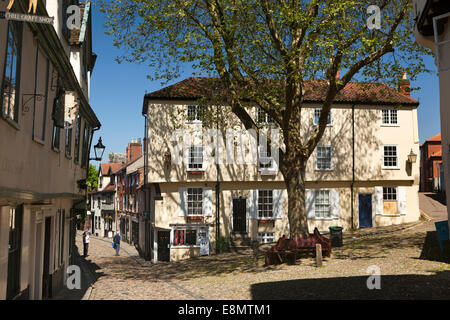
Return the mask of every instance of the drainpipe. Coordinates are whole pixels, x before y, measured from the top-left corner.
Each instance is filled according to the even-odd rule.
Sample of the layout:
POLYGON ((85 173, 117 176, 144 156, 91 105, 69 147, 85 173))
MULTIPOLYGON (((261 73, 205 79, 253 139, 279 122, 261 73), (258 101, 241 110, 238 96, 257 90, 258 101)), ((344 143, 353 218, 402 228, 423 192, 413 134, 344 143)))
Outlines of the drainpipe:
POLYGON ((217 112, 216 127, 216 153, 215 151, 216 157, 216 184, 215 188, 216 198, 216 255, 217 253, 218 246, 218 242, 220 235, 220 176, 219 155, 219 135, 218 137, 219 131, 219 105, 217 105, 216 108, 217 112))
POLYGON ((354 112, 355 106, 353 103, 352 108, 352 173, 351 194, 351 228, 353 231, 354 227, 354 193, 355 173, 355 119, 354 112))
MULTIPOLYGON (((146 113, 142 113, 145 121, 144 128, 145 132, 144 133, 144 188, 143 186, 144 194, 144 212, 150 213, 150 190, 148 190, 148 118, 146 113)), ((147 217, 144 223, 144 230, 145 234, 144 238, 145 244, 144 259, 148 261, 152 261, 152 253, 151 249, 152 241, 151 243, 152 235, 152 220, 151 215, 147 217)))

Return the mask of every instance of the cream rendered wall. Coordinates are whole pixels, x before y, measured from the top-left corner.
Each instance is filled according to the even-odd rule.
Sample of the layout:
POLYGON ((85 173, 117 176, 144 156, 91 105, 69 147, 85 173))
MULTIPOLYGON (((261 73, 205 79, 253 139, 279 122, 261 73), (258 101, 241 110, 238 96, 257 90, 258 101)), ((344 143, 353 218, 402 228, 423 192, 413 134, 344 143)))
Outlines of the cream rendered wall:
MULTIPOLYGON (((398 111, 398 126, 382 126, 381 121, 382 107, 356 105, 355 110, 355 151, 356 179, 364 181, 375 180, 419 180, 419 167, 416 162, 410 170, 406 162, 410 150, 419 155, 417 120, 417 112, 415 107, 401 107, 398 111), (383 145, 398 144, 399 162, 399 169, 382 169, 383 145)), ((176 165, 172 154, 172 164, 169 171, 164 164, 164 153, 175 145, 169 140, 175 129, 184 128, 189 132, 200 129, 200 125, 187 123, 178 115, 190 102, 154 102, 149 105, 148 127, 149 145, 149 181, 153 182, 176 181, 217 181, 215 164, 206 165, 205 172, 201 175, 194 175, 187 172, 185 164, 176 165)), ((312 154, 308 162, 306 179, 310 181, 350 181, 352 177, 352 158, 348 156, 352 151, 352 114, 351 105, 335 105, 332 110, 332 125, 327 127, 319 145, 331 145, 333 149, 333 170, 327 171, 316 170, 316 152, 312 154)), ((280 172, 275 176, 261 176, 257 169, 256 165, 249 164, 243 165, 227 165, 223 151, 221 157, 223 164, 220 165, 220 181, 253 181, 257 180, 278 181, 284 180, 280 172)), ((304 136, 308 136, 313 128, 314 109, 320 106, 312 105, 303 111, 310 124, 302 127, 304 136)), ((388 106, 384 108, 394 108, 388 106)))
MULTIPOLYGON (((52 135, 53 123, 51 116, 52 102, 56 93, 49 88, 46 123, 45 138, 44 145, 39 141, 32 139, 33 117, 33 103, 30 104, 30 111, 22 112, 22 94, 34 93, 34 79, 36 43, 31 32, 25 23, 23 30, 23 39, 21 77, 20 81, 21 85, 19 104, 19 120, 17 129, 0 118, 0 135, 2 139, 2 150, 8 150, 12 152, 1 152, 0 157, 0 187, 40 193, 64 193, 79 194, 76 181, 83 178, 86 173, 86 169, 74 164, 73 160, 66 157, 64 152, 65 130, 60 130, 60 151, 52 150, 52 135), (46 181, 45 185, 41 181, 46 181)), ((4 60, 4 36, 0 41, 0 61, 4 60)), ((45 73, 38 76, 37 82, 45 82, 45 73)), ((73 130, 72 139, 72 156, 75 140, 75 130, 73 130)), ((50 77, 53 68, 50 64, 50 77)))
MULTIPOLYGON (((355 105, 355 184, 353 200, 353 226, 359 227, 358 196, 361 192, 374 194, 375 187, 387 186, 406 187, 406 215, 390 216, 378 215, 373 207, 373 226, 379 226, 417 221, 420 215, 418 201, 419 167, 418 162, 411 165, 407 163, 407 157, 412 149, 415 154, 419 154, 419 145, 416 107, 401 107, 397 109, 398 119, 398 126, 383 126, 381 120, 383 108, 390 109, 395 107, 355 105), (397 144, 399 169, 383 169, 383 145, 397 144)), ((215 188, 217 173, 215 164, 207 166, 202 174, 191 174, 187 172, 185 164, 176 165, 172 153, 172 165, 168 168, 164 164, 164 153, 171 147, 170 136, 176 129, 185 128, 189 131, 201 128, 199 124, 186 123, 181 115, 190 101, 154 101, 149 104, 148 112, 149 162, 149 183, 159 183, 164 200, 155 202, 155 227, 170 230, 170 224, 180 224, 187 223, 187 219, 178 216, 180 199, 178 189, 185 186, 210 187, 213 191, 212 201, 213 215, 204 219, 205 223, 215 223, 216 199, 215 188)), ((333 170, 325 171, 316 170, 316 153, 311 154, 307 167, 307 189, 333 189, 339 191, 339 218, 323 220, 317 219, 308 219, 310 233, 316 227, 322 232, 327 232, 330 226, 339 225, 346 230, 352 228, 351 206, 352 202, 350 189, 352 178, 352 105, 335 105, 332 111, 332 124, 326 128, 324 135, 319 145, 331 145, 333 149, 333 170)), ((219 165, 220 171, 220 235, 230 237, 232 218, 231 198, 241 196, 249 198, 249 191, 257 189, 286 189, 281 173, 271 176, 262 176, 258 171, 256 165, 228 165, 224 163, 219 165)), ((287 191, 282 192, 283 219, 276 219, 273 227, 266 225, 259 225, 256 219, 251 219, 248 211, 248 231, 252 240, 256 240, 259 232, 274 232, 275 239, 283 235, 289 235, 289 227, 287 213, 287 191)), ((309 124, 302 127, 302 134, 306 136, 313 129, 314 109, 321 106, 312 104, 302 111, 309 124)), ((197 255, 198 247, 178 249, 171 247, 171 260, 181 259, 197 255)), ((215 249, 216 226, 209 226, 211 249, 215 249)), ((256 110, 252 109, 252 115, 256 118, 256 110)), ((235 128, 243 128, 239 124, 235 128)), ((236 118, 230 122, 236 123, 236 118)))

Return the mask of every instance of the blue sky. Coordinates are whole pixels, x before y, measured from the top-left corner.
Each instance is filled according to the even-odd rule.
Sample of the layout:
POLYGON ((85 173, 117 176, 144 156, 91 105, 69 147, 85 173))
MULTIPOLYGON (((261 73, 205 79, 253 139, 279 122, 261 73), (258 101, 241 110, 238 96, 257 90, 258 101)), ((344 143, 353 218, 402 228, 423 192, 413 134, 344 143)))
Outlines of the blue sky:
MULTIPOLYGON (((91 105, 102 124, 101 129, 94 134, 93 145, 97 142, 100 135, 106 148, 102 162, 108 162, 108 153, 115 152, 125 152, 127 144, 133 138, 144 138, 144 118, 141 113, 144 93, 161 89, 161 82, 152 82, 145 77, 153 71, 144 65, 125 63, 119 64, 113 59, 121 53, 112 44, 113 38, 105 34, 103 24, 105 16, 98 10, 98 6, 94 4, 93 17, 93 50, 98 56, 91 80, 91 105)), ((439 86, 438 75, 421 75, 411 85, 422 89, 412 93, 412 97, 420 101, 418 112, 419 132, 420 143, 440 132, 439 97, 439 86)), ((181 78, 174 82, 180 81, 192 75, 192 70, 187 66, 181 78)), ((426 61, 429 68, 436 70, 433 58, 427 56, 426 61)), ((92 163, 98 167, 97 162, 92 163)))

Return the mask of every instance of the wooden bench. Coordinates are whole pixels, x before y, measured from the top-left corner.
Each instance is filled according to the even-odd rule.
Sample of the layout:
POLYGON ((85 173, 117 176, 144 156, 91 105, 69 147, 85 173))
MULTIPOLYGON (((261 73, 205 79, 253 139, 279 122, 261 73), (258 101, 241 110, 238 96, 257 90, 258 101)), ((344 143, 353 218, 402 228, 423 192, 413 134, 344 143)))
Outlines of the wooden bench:
POLYGON ((269 265, 277 263, 289 262, 294 264, 299 254, 307 252, 316 252, 316 244, 321 244, 322 250, 322 256, 330 257, 331 253, 331 241, 320 234, 319 230, 316 227, 313 234, 309 238, 304 238, 297 236, 293 239, 287 239, 284 234, 275 245, 265 252, 265 265, 269 265))

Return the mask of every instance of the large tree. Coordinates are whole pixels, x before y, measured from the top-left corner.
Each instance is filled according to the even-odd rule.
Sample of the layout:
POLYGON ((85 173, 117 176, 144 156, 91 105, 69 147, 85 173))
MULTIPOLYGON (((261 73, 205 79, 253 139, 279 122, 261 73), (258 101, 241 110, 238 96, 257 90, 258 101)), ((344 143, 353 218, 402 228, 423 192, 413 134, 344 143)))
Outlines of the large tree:
POLYGON ((279 152, 279 168, 284 178, 288 194, 288 213, 291 236, 306 233, 308 229, 305 204, 305 172, 307 162, 322 137, 326 127, 329 113, 336 95, 354 78, 360 81, 376 80, 395 85, 405 71, 413 81, 417 74, 426 70, 422 57, 426 50, 414 43, 412 5, 411 0, 171 0, 125 0, 121 1, 101 1, 101 8, 107 15, 106 23, 107 33, 113 35, 115 46, 126 49, 125 54, 117 59, 147 64, 155 71, 148 77, 153 80, 162 79, 168 82, 179 76, 182 63, 191 63, 198 72, 219 77, 226 95, 222 97, 245 127, 260 131, 259 126, 250 115, 245 103, 249 99, 268 114, 280 128, 283 142, 279 152), (300 129, 306 122, 302 119, 307 80, 320 79, 323 101, 318 125, 306 136, 300 135, 300 129), (380 29, 371 27, 377 23, 376 11, 368 7, 375 4, 380 10, 380 29))

